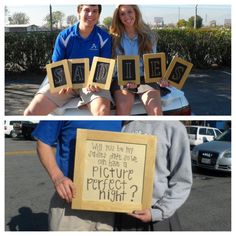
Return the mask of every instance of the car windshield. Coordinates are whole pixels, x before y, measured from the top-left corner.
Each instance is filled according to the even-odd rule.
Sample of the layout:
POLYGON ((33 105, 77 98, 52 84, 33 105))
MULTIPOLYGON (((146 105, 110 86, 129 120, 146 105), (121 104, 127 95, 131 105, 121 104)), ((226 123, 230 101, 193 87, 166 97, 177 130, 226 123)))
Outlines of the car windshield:
POLYGON ((228 130, 227 130, 218 136, 217 136, 215 140, 218 141, 224 141, 231 142, 231 129, 230 129, 228 130))

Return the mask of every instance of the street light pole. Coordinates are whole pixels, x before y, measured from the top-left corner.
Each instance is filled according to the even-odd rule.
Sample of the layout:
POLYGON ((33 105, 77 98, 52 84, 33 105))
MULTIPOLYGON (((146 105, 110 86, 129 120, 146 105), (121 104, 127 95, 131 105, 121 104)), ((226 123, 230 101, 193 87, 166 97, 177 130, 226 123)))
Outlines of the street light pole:
POLYGON ((52 33, 52 8, 51 3, 49 7, 50 9, 50 30, 52 33))
POLYGON ((195 11, 194 22, 194 29, 198 28, 197 27, 197 9, 198 5, 196 3, 195 7, 195 11))

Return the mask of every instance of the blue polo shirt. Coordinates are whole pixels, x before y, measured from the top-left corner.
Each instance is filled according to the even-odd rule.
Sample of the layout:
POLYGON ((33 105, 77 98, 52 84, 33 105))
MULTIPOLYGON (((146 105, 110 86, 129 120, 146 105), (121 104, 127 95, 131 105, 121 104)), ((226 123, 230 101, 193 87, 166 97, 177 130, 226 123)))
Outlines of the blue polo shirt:
POLYGON ((93 30, 87 38, 82 38, 78 30, 79 24, 78 22, 72 26, 67 28, 59 33, 56 40, 52 57, 53 62, 59 61, 65 59, 85 58, 89 58, 91 64, 94 56, 109 58, 111 58, 111 53, 112 47, 111 38, 109 34, 96 25, 94 26, 93 30))
POLYGON ((113 120, 105 121, 97 121, 86 121, 40 121, 40 122, 32 134, 35 138, 50 146, 56 145, 56 160, 59 167, 62 171, 64 175, 72 179, 73 178, 74 162, 75 150, 76 136, 76 132, 77 128, 83 129, 102 130, 109 131, 120 132, 122 127, 122 121, 111 121, 113 120))

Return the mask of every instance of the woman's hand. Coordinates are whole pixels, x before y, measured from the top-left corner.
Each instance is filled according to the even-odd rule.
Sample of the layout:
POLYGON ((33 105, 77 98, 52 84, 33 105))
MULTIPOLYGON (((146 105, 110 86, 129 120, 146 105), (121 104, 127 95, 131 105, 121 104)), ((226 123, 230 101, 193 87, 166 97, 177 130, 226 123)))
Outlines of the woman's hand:
POLYGON ((127 214, 138 219, 145 223, 151 222, 152 220, 151 212, 150 209, 147 209, 143 210, 137 210, 132 213, 129 213, 127 214))
POLYGON ((126 85, 126 88, 129 89, 136 89, 137 88, 137 84, 130 82, 129 81, 126 85))
POLYGON ((159 83, 161 87, 169 87, 170 85, 170 84, 167 80, 161 79, 159 83))

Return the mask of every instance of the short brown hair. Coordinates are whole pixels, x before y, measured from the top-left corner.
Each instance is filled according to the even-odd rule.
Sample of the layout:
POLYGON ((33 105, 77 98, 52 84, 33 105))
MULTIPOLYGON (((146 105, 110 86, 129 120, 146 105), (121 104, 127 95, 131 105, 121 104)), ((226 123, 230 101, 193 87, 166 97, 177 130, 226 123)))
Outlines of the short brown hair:
MULTIPOLYGON (((102 9, 102 5, 89 5, 92 6, 98 6, 99 15, 101 13, 102 9)), ((77 11, 79 12, 83 6, 84 5, 86 4, 82 4, 77 6, 77 11)))

